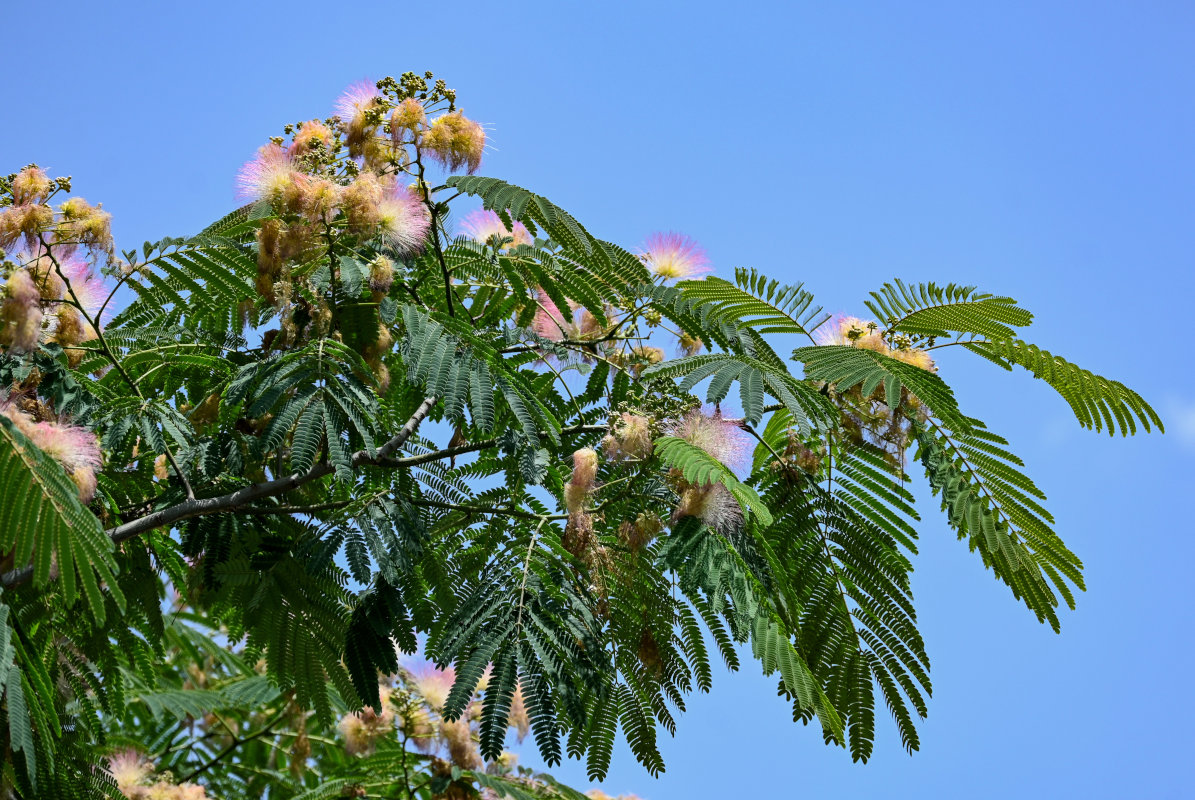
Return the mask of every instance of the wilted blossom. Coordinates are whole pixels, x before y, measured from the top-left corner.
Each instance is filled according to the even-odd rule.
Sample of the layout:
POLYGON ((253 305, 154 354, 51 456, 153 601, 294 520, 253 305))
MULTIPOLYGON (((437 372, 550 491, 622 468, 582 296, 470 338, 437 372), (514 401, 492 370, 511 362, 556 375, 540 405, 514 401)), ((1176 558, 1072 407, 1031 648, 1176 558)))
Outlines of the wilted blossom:
POLYGON ((453 764, 463 769, 480 769, 483 765, 482 758, 473 737, 473 732, 468 722, 464 718, 450 721, 444 719, 440 723, 440 734, 446 744, 449 756, 453 764))
POLYGON ((111 214, 102 209, 102 204, 92 205, 80 197, 71 197, 60 206, 61 220, 57 230, 57 237, 66 247, 68 252, 76 245, 83 245, 95 252, 101 252, 111 255, 114 248, 113 238, 111 232, 111 214))
POLYGON ((652 451, 652 439, 649 419, 644 416, 622 411, 616 418, 611 428, 611 433, 604 437, 602 441, 603 452, 610 460, 637 459, 646 458, 652 451))
POLYGON ((21 239, 30 250, 37 245, 39 233, 48 229, 54 222, 53 209, 46 205, 29 203, 31 204, 14 205, 0 210, 0 249, 7 249, 21 239))
POLYGON ((427 121, 426 112, 422 103, 414 98, 407 98, 400 102, 391 114, 390 119, 391 134, 393 141, 397 144, 402 141, 404 130, 417 134, 426 126, 427 121))
POLYGON ((677 347, 677 353, 682 356, 689 357, 699 354, 704 348, 705 344, 701 338, 682 332, 678 338, 677 347))
POLYGON ((507 228, 497 213, 491 210, 479 209, 467 215, 462 222, 462 227, 469 237, 480 243, 487 243, 494 237, 501 239, 513 239, 504 246, 511 247, 532 243, 532 237, 524 224, 518 221, 513 221, 513 230, 507 228))
POLYGON ((434 158, 450 170, 457 170, 464 165, 469 173, 475 172, 480 165, 485 145, 486 138, 484 130, 480 124, 465 117, 461 111, 457 110, 443 115, 435 120, 423 137, 422 143, 425 150, 434 158))
POLYGON ((706 273, 710 270, 709 263, 704 250, 691 237, 675 232, 662 232, 650 235, 645 242, 643 251, 640 257, 653 273, 666 279, 685 279, 706 273))
POLYGON ((393 262, 387 257, 379 254, 370 264, 369 286, 372 292, 376 293, 378 299, 387 294, 393 284, 394 278, 394 271, 393 262))
POLYGON ((43 316, 41 305, 41 295, 29 272, 24 269, 18 269, 10 275, 5 285, 5 296, 0 305, 0 344, 15 354, 29 352, 37 348, 43 316))
POLYGON ((670 424, 667 429, 669 435, 679 438, 700 449, 732 469, 738 469, 743 467, 750 455, 752 448, 750 440, 737 421, 724 418, 720 411, 706 413, 698 409, 693 409, 684 415, 681 419, 670 424))
POLYGON ((21 170, 15 177, 11 184, 11 191, 14 205, 35 204, 44 203, 53 189, 53 182, 42 169, 35 165, 30 165, 21 170))

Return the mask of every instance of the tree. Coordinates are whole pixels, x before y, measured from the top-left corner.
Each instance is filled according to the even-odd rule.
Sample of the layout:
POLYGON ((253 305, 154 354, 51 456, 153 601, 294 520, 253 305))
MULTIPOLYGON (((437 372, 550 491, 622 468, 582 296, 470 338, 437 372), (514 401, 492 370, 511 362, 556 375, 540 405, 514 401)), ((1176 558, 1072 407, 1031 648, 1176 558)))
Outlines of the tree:
POLYGON ((486 136, 443 83, 411 74, 349 89, 333 118, 286 126, 238 176, 246 204, 189 238, 168 238, 116 255, 107 214, 31 164, 0 184, 4 289, 0 331, 0 520, 4 786, 12 797, 115 792, 118 766, 130 791, 204 792, 278 797, 397 792, 400 778, 420 796, 567 795, 573 790, 503 769, 504 740, 521 713, 545 761, 584 757, 592 779, 605 775, 619 730, 650 774, 665 768, 655 744, 693 690, 710 690, 712 657, 736 669, 748 648, 800 719, 863 762, 871 755, 878 695, 912 752, 932 685, 909 585, 918 532, 907 470, 924 473, 954 532, 1039 620, 1059 629, 1058 607, 1083 587, 1082 564, 1056 534, 1044 498, 1004 439, 961 409, 933 359, 939 349, 961 347, 1006 370, 1025 369, 1060 393, 1084 427, 1127 435, 1162 423, 1138 394, 1019 338, 1033 315, 1010 298, 956 285, 885 283, 865 302, 872 319, 830 318, 801 285, 783 285, 751 269, 715 278, 695 242, 676 233, 653 236, 639 255, 597 237, 549 199, 497 178, 477 176, 486 136), (436 705, 415 689, 400 654, 420 651, 455 678, 436 705), (437 756, 408 748, 417 707, 438 725, 473 719, 437 756), (372 729, 367 747, 332 729, 347 718, 372 729), (453 234, 455 204, 481 202, 453 234), (145 755, 182 783, 143 773, 145 755), (122 287, 132 299, 110 315, 122 287))

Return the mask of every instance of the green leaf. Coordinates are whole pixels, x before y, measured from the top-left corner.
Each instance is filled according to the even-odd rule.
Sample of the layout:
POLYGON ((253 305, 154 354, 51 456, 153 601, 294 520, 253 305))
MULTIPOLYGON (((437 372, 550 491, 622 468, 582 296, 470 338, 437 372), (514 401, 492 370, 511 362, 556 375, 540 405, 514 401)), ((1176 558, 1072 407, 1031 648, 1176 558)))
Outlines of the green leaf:
POLYGON ((773 523, 772 513, 761 501, 755 490, 741 482, 729 468, 700 448, 676 437, 666 436, 655 441, 655 452, 667 463, 681 470, 686 480, 693 485, 706 485, 719 482, 734 496, 744 511, 750 511, 765 527, 773 523))
POLYGON ((27 439, 7 417, 0 415, 0 552, 12 553, 14 566, 20 568, 32 561, 34 586, 44 586, 50 581, 51 563, 56 562, 65 602, 72 605, 81 593, 87 597, 89 611, 99 622, 105 619, 105 610, 99 583, 105 584, 123 610, 123 596, 115 582, 116 564, 112 554, 114 548, 97 518, 79 502, 76 488, 61 466, 27 439))

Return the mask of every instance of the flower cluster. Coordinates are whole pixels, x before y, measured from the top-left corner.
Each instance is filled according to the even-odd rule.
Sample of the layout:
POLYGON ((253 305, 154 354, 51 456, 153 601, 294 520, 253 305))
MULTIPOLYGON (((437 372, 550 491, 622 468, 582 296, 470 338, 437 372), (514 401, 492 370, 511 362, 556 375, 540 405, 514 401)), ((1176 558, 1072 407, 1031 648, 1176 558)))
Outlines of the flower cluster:
POLYGON ((392 735, 396 726, 396 714, 390 703, 391 688, 383 684, 379 688, 381 711, 376 711, 370 707, 347 714, 339 720, 338 729, 344 738, 346 750, 350 755, 368 755, 374 752, 378 740, 392 735))
MULTIPOLYGON (((888 405, 884 388, 879 386, 871 395, 865 397, 858 386, 845 393, 831 392, 831 396, 839 405, 842 415, 842 426, 848 440, 856 444, 869 444, 882 450, 893 464, 902 465, 911 434, 911 418, 924 415, 926 410, 920 400, 902 387, 900 404, 895 409, 888 405)), ((937 368, 927 351, 913 347, 910 338, 900 334, 884 336, 875 321, 865 321, 856 317, 835 317, 821 326, 816 333, 818 344, 850 346, 873 351, 929 372, 936 372, 937 368)))
POLYGON ((39 402, 30 400, 21 405, 10 396, 0 393, 0 415, 4 416, 31 442, 61 465, 75 484, 82 502, 87 504, 94 497, 97 486, 96 472, 102 463, 98 437, 90 429, 53 418, 49 409, 39 402))
MULTIPOLYGON (((666 427, 667 433, 699 448, 731 469, 744 469, 751 452, 751 443, 738 421, 724 418, 719 410, 710 413, 694 408, 666 427)), ((673 475, 680 500, 673 513, 673 519, 678 520, 684 517, 697 517, 710 527, 721 532, 736 530, 743 525, 742 508, 722 483, 691 484, 679 475, 673 475)))
POLYGON ((107 294, 94 269, 101 259, 110 259, 113 251, 109 214, 79 197, 68 198, 55 208, 49 201, 60 192, 69 192, 70 178, 50 179, 42 169, 33 164, 0 181, 0 248, 20 247, 11 261, 0 251, 0 349, 15 355, 31 352, 44 342, 54 342, 65 348, 72 366, 77 366, 84 353, 75 346, 96 337, 95 326, 107 294))
POLYGON ((603 452, 608 460, 615 461, 631 459, 644 459, 651 454, 653 443, 650 418, 630 412, 621 412, 614 419, 611 429, 611 433, 605 436, 602 441, 603 452))
POLYGON ((891 345, 874 321, 865 321, 857 317, 839 316, 828 321, 818 328, 815 337, 819 344, 852 346, 876 352, 930 372, 936 372, 936 367, 931 357, 925 351, 912 347, 908 337, 898 336, 891 337, 891 345))
POLYGON ((126 750, 108 757, 108 770, 121 794, 129 800, 207 800, 208 796, 203 786, 191 783, 176 784, 164 778, 149 783, 154 773, 153 765, 141 754, 134 750, 126 750))
MULTIPOLYGON (((480 720, 481 705, 474 696, 458 719, 449 720, 442 715, 456 676, 452 668, 440 669, 430 663, 418 661, 401 666, 399 673, 379 684, 381 712, 370 708, 347 714, 339 720, 338 727, 349 755, 367 755, 373 753, 381 740, 397 736, 437 762, 462 769, 477 770, 485 766, 478 747, 478 727, 480 720)), ((511 702, 508 723, 521 742, 531 728, 521 688, 517 686, 511 702)), ((508 769, 514 765, 514 754, 504 753, 491 768, 508 769)), ((488 669, 476 691, 484 692, 489 679, 488 669)))

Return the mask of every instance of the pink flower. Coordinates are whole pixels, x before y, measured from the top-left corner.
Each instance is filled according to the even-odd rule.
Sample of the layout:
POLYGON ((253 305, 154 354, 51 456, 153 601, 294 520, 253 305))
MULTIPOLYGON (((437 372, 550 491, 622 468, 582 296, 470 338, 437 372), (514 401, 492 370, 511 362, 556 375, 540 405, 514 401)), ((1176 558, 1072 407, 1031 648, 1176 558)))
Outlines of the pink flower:
POLYGON ((18 269, 10 275, 5 285, 5 298, 0 304, 0 345, 4 345, 13 353, 31 352, 37 348, 43 315, 40 303, 40 293, 28 271, 24 269, 18 269))
POLYGON ((454 669, 450 667, 442 670, 427 662, 408 669, 411 677, 409 684, 411 689, 421 696, 430 708, 437 713, 442 710, 456 678, 454 669))
POLYGON ((61 263, 62 272, 68 280, 76 298, 82 306, 88 317, 95 319, 108 295, 108 290, 99 276, 95 274, 90 263, 85 259, 77 255, 73 255, 61 263))
POLYGON ((0 401, 0 413, 9 418, 30 441, 62 466, 76 485, 82 503, 89 503, 97 489, 95 473, 101 464, 101 453, 97 436, 87 428, 70 424, 50 421, 36 422, 28 415, 11 405, 10 400, 0 401))
POLYGON ((724 418, 719 410, 709 414, 694 408, 680 420, 673 423, 667 428, 669 435, 679 438, 704 451, 732 469, 741 469, 745 466, 752 449, 750 440, 747 435, 740 427, 738 422, 724 418))
POLYGON ((262 147, 255 158, 245 164, 238 173, 237 180, 238 191, 236 196, 241 199, 259 201, 266 200, 273 201, 286 195, 291 189, 295 167, 293 160, 281 146, 271 143, 262 147))
POLYGON ((513 221, 514 227, 513 231, 507 228, 497 213, 491 210, 479 209, 467 215, 462 222, 461 228, 474 240, 480 243, 486 243, 496 236, 500 238, 514 238, 505 246, 512 247, 532 243, 532 237, 524 224, 518 221, 513 221))
POLYGON ((349 85, 334 106, 335 112, 344 122, 351 122, 358 114, 363 114, 372 107, 374 103, 382 97, 374 82, 367 80, 362 80, 349 85))
POLYGON ((666 279, 684 279, 710 272, 709 262, 704 250, 690 237, 676 232, 654 233, 647 238, 641 258, 653 273, 666 279))
POLYGON ((395 250, 405 254, 414 254, 421 249, 430 225, 429 217, 423 204, 411 187, 396 183, 389 191, 384 194, 377 206, 378 234, 395 250))
POLYGON ((539 307, 531 326, 533 331, 540 336, 557 342, 570 338, 575 331, 575 325, 566 322, 563 315, 558 307, 542 289, 537 291, 537 299, 539 307))
POLYGON ((108 758, 109 772, 122 794, 129 796, 134 788, 140 786, 152 772, 152 768, 148 761, 137 751, 129 749, 114 754, 108 758))

